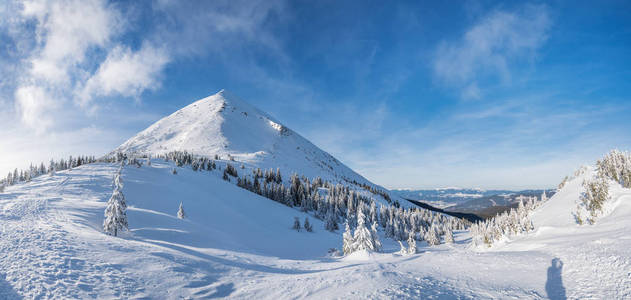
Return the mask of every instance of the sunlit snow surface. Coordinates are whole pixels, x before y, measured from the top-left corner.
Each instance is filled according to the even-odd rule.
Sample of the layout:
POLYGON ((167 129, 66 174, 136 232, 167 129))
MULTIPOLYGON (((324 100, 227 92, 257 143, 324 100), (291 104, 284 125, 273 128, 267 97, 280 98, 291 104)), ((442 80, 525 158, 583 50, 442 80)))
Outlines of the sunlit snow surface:
POLYGON ((111 164, 93 164, 37 178, 29 183, 9 187, 0 197, 0 299, 25 298, 142 298, 165 299, 226 297, 252 299, 325 298, 477 298, 544 298, 551 297, 618 299, 631 297, 630 233, 631 221, 631 191, 618 188, 610 212, 595 225, 579 227, 567 219, 578 193, 581 177, 573 181, 534 213, 536 232, 483 251, 469 250, 467 233, 457 233, 455 246, 428 247, 420 242, 419 253, 411 256, 398 256, 399 244, 382 238, 386 252, 347 258, 330 258, 326 252, 331 247, 341 248, 341 234, 324 231, 322 222, 310 216, 315 232, 297 232, 290 229, 295 215, 303 221, 306 214, 243 190, 220 179, 221 172, 194 172, 190 169, 178 168, 178 175, 171 174, 172 165, 154 159, 153 166, 137 168, 127 165, 123 171, 124 193, 127 197, 130 232, 121 237, 106 236, 101 230, 105 205, 112 189, 111 180, 118 166, 111 164), (176 213, 181 200, 188 219, 176 219, 176 213))

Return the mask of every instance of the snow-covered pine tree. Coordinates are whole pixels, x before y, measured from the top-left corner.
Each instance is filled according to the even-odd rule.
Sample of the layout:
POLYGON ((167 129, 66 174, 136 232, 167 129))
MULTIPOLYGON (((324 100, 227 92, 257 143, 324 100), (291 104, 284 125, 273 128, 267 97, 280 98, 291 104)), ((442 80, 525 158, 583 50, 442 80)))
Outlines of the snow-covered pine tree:
POLYGON ((114 178, 114 190, 112 195, 108 201, 104 214, 105 218, 103 225, 105 232, 112 235, 117 236, 119 230, 127 229, 128 225, 126 213, 126 205, 125 198, 122 192, 122 178, 121 180, 120 169, 114 178))
POLYGON ((417 250, 415 235, 414 233, 410 232, 407 240, 408 246, 407 253, 410 254, 416 254, 417 250))
POLYGON ((312 232, 313 230, 312 226, 309 221, 308 217, 306 217, 303 225, 305 230, 308 232, 312 232))
POLYGON ((177 214, 177 216, 179 219, 183 219, 187 216, 186 215, 183 208, 183 204, 181 201, 179 207, 177 214))
POLYGON ((347 255, 353 252, 354 252, 354 239, 349 225, 347 221, 345 224, 345 231, 343 234, 343 251, 344 255, 347 255))
POLYGON ((337 219, 333 212, 333 210, 329 210, 327 213, 327 216, 325 222, 325 229, 332 232, 338 229, 339 229, 336 219, 337 219))
POLYGON ((357 251, 361 250, 374 251, 375 249, 374 241, 371 233, 369 229, 365 225, 365 216, 362 209, 358 209, 357 222, 357 227, 355 230, 353 238, 355 242, 353 248, 357 251))
POLYGON ((295 218, 292 228, 293 229, 297 231, 300 231, 301 229, 301 225, 299 221, 298 217, 295 217, 295 218))
POLYGON ((370 205, 370 209, 369 214, 370 223, 378 222, 378 214, 375 202, 373 200, 370 205))
POLYGON ((379 252, 381 251, 382 247, 382 245, 379 238, 377 228, 378 227, 377 222, 373 222, 371 228, 371 233, 374 243, 374 251, 379 252))
POLYGON ((447 244, 453 244, 454 242, 453 232, 451 228, 448 226, 447 225, 445 232, 444 238, 444 242, 447 244))
POLYGON ((545 189, 542 193, 541 198, 541 202, 543 202, 547 201, 547 197, 545 189))
POLYGON ((385 236, 389 238, 393 238, 395 237, 393 221, 391 218, 387 223, 385 229, 385 236))
POLYGON ((432 223, 431 227, 428 229, 425 235, 424 239, 427 241, 429 245, 433 246, 434 245, 439 245, 440 243, 440 239, 437 232, 435 225, 432 223))
POLYGON ((403 255, 406 254, 407 254, 408 250, 403 244, 401 241, 396 241, 399 243, 400 247, 400 251, 398 253, 403 255))
MULTIPOLYGON (((351 207, 348 207, 347 210, 346 214, 347 224, 348 222, 351 228, 356 228, 357 223, 357 219, 354 213, 351 209, 351 207)), ((352 201, 349 201, 349 203, 352 203, 352 201)))

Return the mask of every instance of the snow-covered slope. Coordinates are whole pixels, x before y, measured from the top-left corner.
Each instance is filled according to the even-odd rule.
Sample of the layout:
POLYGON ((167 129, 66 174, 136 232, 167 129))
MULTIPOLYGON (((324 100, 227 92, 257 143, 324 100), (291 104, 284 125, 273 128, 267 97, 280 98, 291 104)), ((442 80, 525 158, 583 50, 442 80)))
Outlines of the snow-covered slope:
POLYGON ((603 213, 593 225, 578 225, 574 216, 583 188, 583 182, 593 177, 596 173, 593 167, 581 167, 556 194, 531 213, 531 219, 535 227, 535 232, 517 237, 506 243, 494 247, 492 251, 522 251, 540 253, 554 257, 560 264, 556 269, 563 280, 568 297, 572 299, 629 299, 631 295, 631 244, 631 189, 627 189, 612 181, 608 182, 610 199, 605 205, 603 213))
POLYGON ((413 256, 398 256, 399 245, 381 236, 385 253, 377 253, 365 258, 336 258, 327 256, 328 248, 341 248, 341 232, 331 233, 323 229, 322 222, 309 215, 246 191, 220 179, 219 172, 195 172, 187 168, 178 168, 178 175, 171 174, 172 163, 154 160, 151 167, 126 166, 122 173, 128 206, 129 232, 119 237, 108 236, 102 232, 103 212, 112 188, 112 178, 118 166, 114 164, 89 164, 50 176, 41 176, 30 182, 9 187, 0 197, 0 299, 196 299, 219 298, 250 299, 291 299, 300 298, 321 299, 466 298, 488 299, 507 298, 540 298, 544 293, 545 277, 539 277, 550 260, 527 254, 472 253, 466 249, 466 233, 457 233, 455 246, 428 247, 425 243, 418 243, 420 253, 413 256), (308 216, 315 232, 297 232, 291 229, 294 217, 304 220, 308 216), (188 217, 183 220, 177 219, 176 213, 181 200, 188 217))
POLYGON ((470 251, 468 232, 457 232, 455 244, 430 247, 424 242, 418 242, 419 254, 407 256, 398 255, 399 245, 381 235, 385 252, 363 257, 336 258, 327 256, 329 248, 341 248, 341 232, 331 233, 323 229, 323 223, 312 216, 249 192, 221 179, 220 172, 195 172, 186 167, 177 169, 178 175, 171 174, 173 163, 155 159, 151 166, 126 166, 122 173, 128 206, 129 232, 117 238, 102 233, 103 211, 112 190, 112 178, 118 166, 104 163, 90 164, 8 187, 0 196, 0 299, 133 299, 138 298, 161 299, 204 298, 265 299, 308 298, 313 299, 414 299, 423 298, 446 299, 569 299, 628 299, 631 295, 631 240, 627 231, 631 226, 631 190, 612 186, 612 208, 595 225, 581 226, 571 223, 571 210, 578 195, 581 178, 574 179, 532 215, 538 229, 534 233, 516 237, 487 251, 470 251), (313 233, 292 231, 293 217, 309 217, 314 229, 313 233), (176 213, 181 200, 188 217, 183 220, 177 219, 176 213))
POLYGON ((263 169, 278 168, 289 178, 289 174, 295 173, 312 178, 319 176, 323 179, 347 184, 349 180, 376 186, 346 166, 329 154, 319 148, 269 115, 254 107, 223 89, 218 93, 195 102, 160 120, 130 139, 113 151, 117 152, 151 154, 163 154, 174 150, 183 151, 211 158, 218 154, 223 160, 231 156, 240 163, 263 169))

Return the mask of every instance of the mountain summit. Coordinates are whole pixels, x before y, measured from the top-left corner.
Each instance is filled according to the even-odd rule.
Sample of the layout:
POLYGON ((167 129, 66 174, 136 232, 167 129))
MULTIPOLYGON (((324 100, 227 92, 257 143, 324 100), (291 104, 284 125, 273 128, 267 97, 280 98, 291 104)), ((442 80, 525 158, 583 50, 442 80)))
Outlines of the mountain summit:
POLYGON ((230 157, 249 166, 265 169, 270 168, 280 168, 284 174, 297 173, 311 178, 319 176, 326 180, 337 182, 353 182, 372 185, 369 181, 346 166, 339 161, 269 115, 225 90, 222 90, 216 94, 197 101, 156 122, 115 149, 114 152, 146 154, 163 154, 172 151, 187 151, 192 154, 210 157, 217 155, 223 159, 230 157))

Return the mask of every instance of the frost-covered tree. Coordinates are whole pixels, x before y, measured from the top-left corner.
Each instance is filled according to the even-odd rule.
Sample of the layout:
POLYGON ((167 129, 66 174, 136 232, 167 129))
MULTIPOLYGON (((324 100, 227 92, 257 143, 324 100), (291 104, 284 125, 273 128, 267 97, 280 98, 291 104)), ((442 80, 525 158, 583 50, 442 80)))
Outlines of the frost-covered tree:
POLYGON ((309 221, 308 217, 306 217, 303 225, 305 230, 308 232, 312 232, 313 230, 312 226, 309 221))
POLYGON ((373 200, 370 205, 369 215, 370 221, 370 223, 378 222, 378 214, 375 202, 373 200))
POLYGON ((125 198, 122 192, 122 186, 121 171, 119 170, 114 178, 114 190, 109 200, 108 200, 104 215, 105 219, 103 226, 105 232, 111 235, 117 236, 119 230, 123 230, 128 228, 128 225, 126 213, 126 203, 125 198))
POLYGON ((609 199, 608 183, 606 179, 599 176, 597 176, 598 178, 591 180, 586 180, 583 184, 584 191, 580 197, 581 203, 585 208, 590 216, 586 217, 588 222, 593 224, 596 218, 602 210, 605 202, 609 199))
POLYGON ((337 218, 333 212, 333 210, 329 210, 327 213, 327 216, 325 222, 325 229, 332 232, 339 229, 337 222, 337 218))
POLYGON ((382 244, 380 241, 378 234, 377 227, 378 227, 377 222, 373 222, 371 228, 371 235, 373 240, 374 246, 374 251, 379 252, 380 252, 382 248, 382 244))
POLYGON ((353 252, 354 252, 354 239, 349 225, 346 221, 345 227, 345 231, 343 234, 343 251, 344 255, 347 255, 353 252))
POLYGON ((363 250, 374 251, 375 249, 374 241, 371 233, 369 229, 365 225, 365 215, 361 209, 359 208, 357 218, 357 227, 354 232, 353 238, 355 242, 353 247, 356 251, 363 250))
POLYGON ((415 235, 414 233, 410 232, 407 240, 408 246, 407 253, 410 254, 416 254, 417 250, 415 235))
POLYGON ((295 218, 292 228, 293 229, 297 231, 300 231, 301 229, 301 225, 299 221, 298 217, 295 217, 295 218))
POLYGON ((453 232, 450 227, 446 227, 445 232, 444 238, 444 242, 447 244, 452 244, 454 243, 454 239, 453 232))
POLYGON ((424 238, 430 246, 439 245, 440 243, 440 239, 435 226, 433 223, 430 228, 427 231, 424 238))
POLYGON ((177 216, 179 219, 183 219, 187 216, 186 215, 183 208, 183 204, 181 201, 179 207, 177 214, 177 216))
POLYGON ((541 202, 543 202, 547 201, 547 197, 545 189, 542 193, 541 198, 541 202))
POLYGON ((400 251, 397 253, 404 255, 408 253, 408 250, 401 241, 396 241, 399 243, 400 247, 400 251))

